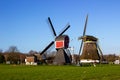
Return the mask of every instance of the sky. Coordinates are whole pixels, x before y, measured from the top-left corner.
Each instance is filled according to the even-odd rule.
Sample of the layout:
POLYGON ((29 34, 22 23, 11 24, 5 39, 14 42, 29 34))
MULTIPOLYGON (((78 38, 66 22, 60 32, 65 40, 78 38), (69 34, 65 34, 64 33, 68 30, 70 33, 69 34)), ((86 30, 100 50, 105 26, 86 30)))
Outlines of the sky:
POLYGON ((50 25, 48 23, 48 17, 52 18, 51 19, 57 35, 62 31, 67 24, 68 23, 70 24, 70 28, 63 34, 65 34, 69 35, 70 39, 70 43, 69 45, 70 47, 74 47, 74 53, 78 53, 81 41, 78 40, 78 37, 82 36, 85 22, 86 15, 88 14, 88 22, 87 26, 86 35, 91 35, 97 37, 99 40, 99 44, 102 50, 103 54, 111 54, 116 53, 114 54, 120 55, 120 36, 119 38, 120 30, 120 4, 119 6, 120 0, 0 0, 0 48, 4 51, 9 50, 7 49, 11 46, 16 46, 20 52, 28 53, 30 50, 41 51, 55 38, 53 35, 50 25))

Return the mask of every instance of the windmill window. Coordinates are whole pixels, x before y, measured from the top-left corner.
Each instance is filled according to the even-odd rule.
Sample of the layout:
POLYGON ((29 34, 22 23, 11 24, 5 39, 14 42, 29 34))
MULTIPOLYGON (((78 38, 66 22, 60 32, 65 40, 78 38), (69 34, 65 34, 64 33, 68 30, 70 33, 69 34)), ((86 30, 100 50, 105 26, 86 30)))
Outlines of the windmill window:
POLYGON ((89 56, 89 53, 88 54, 89 56))

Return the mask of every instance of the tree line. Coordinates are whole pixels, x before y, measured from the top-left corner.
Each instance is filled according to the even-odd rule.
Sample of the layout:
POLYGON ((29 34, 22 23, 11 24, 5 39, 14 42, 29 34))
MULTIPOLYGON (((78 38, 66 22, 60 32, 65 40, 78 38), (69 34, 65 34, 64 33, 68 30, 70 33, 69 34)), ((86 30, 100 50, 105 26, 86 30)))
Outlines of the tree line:
MULTIPOLYGON (((3 52, 1 48, 0 51, 0 64, 6 63, 9 64, 24 64, 25 62, 25 61, 26 56, 30 55, 29 56, 31 55, 32 56, 36 54, 37 54, 41 53, 33 50, 31 50, 27 53, 24 53, 20 52, 16 46, 10 46, 7 51, 3 52)), ((118 56, 114 54, 109 54, 107 55, 103 55, 105 60, 109 62, 113 62, 118 59, 119 59, 119 56, 118 56)), ((49 52, 49 54, 45 54, 46 58, 48 61, 46 62, 51 63, 52 63, 56 53, 54 50, 53 52, 49 52)), ((72 54, 74 57, 74 63, 77 63, 79 60, 79 55, 77 54, 72 54)))
POLYGON ((26 56, 27 55, 20 52, 19 51, 16 46, 10 46, 8 50, 4 52, 1 50, 0 51, 0 63, 4 63, 13 64, 17 64, 24 63, 24 61, 26 56))

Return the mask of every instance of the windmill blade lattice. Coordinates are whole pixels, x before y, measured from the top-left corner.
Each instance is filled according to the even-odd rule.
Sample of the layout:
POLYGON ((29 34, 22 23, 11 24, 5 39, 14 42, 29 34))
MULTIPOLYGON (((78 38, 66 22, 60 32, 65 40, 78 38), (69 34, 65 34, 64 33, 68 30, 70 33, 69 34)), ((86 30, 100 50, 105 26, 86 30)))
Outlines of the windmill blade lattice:
MULTIPOLYGON (((86 31, 87 24, 88 20, 88 16, 87 14, 85 24, 84 28, 83 35, 81 38, 84 38, 86 31)), ((83 39, 82 40, 79 51, 79 57, 82 49, 83 43, 83 39)))
POLYGON ((45 49, 39 54, 41 55, 51 47, 54 43, 54 41, 52 41, 49 45, 45 47, 45 49))
POLYGON ((69 27, 70 29, 70 25, 68 23, 65 27, 65 29, 57 36, 61 36, 66 30, 68 30, 69 27))
POLYGON ((48 20, 52 29, 54 36, 57 36, 55 30, 51 21, 50 17, 48 17, 48 20))
POLYGON ((104 61, 103 53, 99 45, 98 40, 96 44, 97 44, 98 51, 99 49, 101 61, 104 61))

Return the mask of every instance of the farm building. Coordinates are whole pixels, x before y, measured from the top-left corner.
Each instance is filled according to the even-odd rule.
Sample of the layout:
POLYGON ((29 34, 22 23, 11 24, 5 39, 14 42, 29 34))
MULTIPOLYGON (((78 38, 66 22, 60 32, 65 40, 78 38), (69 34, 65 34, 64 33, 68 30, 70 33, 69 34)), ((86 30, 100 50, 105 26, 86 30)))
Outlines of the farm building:
POLYGON ((26 56, 26 57, 25 61, 26 65, 37 65, 37 60, 36 56, 26 56))
POLYGON ((120 64, 120 60, 116 60, 115 59, 114 64, 120 64))

